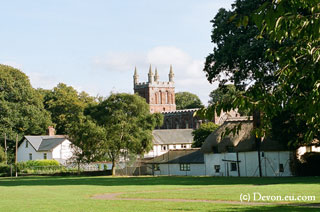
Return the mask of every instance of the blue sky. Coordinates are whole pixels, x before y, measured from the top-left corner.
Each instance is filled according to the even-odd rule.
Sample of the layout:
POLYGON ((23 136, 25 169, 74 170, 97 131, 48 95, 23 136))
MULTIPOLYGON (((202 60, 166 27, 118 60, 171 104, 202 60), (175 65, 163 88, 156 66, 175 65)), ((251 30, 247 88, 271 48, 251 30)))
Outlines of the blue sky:
POLYGON ((176 92, 187 91, 197 94, 206 105, 209 93, 218 85, 208 83, 202 70, 205 57, 213 50, 213 44, 209 41, 212 27, 210 22, 220 7, 231 8, 232 0, 165 0, 157 1, 137 0, 133 1, 125 0, 121 1, 111 0, 58 0, 50 1, 41 0, 23 1, 13 0, 7 1, 1 0, 0 24, 1 28, 0 41, 0 63, 10 65, 18 68, 29 76, 32 84, 35 88, 40 87, 50 89, 62 82, 72 86, 81 91, 85 91, 92 95, 108 96, 112 92, 126 92, 133 93, 133 85, 132 76, 135 65, 140 76, 140 81, 146 81, 149 63, 153 68, 157 67, 160 77, 160 81, 167 81, 171 63, 175 72, 176 92))

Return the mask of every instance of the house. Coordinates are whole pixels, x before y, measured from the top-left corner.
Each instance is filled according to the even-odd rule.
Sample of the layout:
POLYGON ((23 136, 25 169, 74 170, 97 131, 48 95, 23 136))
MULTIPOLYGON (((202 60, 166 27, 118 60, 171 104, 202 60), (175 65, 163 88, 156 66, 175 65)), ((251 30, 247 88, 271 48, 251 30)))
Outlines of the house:
POLYGON ((193 149, 180 149, 170 150, 166 153, 149 160, 148 163, 152 165, 153 175, 170 175, 191 176, 198 176, 205 175, 205 171, 204 156, 202 152, 201 152, 199 148, 195 148, 193 149))
POLYGON ((71 143, 65 135, 54 135, 54 127, 49 127, 49 131, 48 135, 32 136, 24 136, 24 137, 18 148, 17 154, 17 158, 18 162, 31 160, 52 159, 56 160, 62 164, 66 164, 68 160, 73 156, 72 152, 71 143))
POLYGON ((164 154, 170 150, 185 149, 190 149, 192 145, 193 141, 193 138, 192 133, 193 129, 170 129, 166 130, 153 130, 152 135, 153 133, 153 147, 151 151, 144 155, 144 158, 152 158, 164 154))
POLYGON ((257 148, 254 136, 252 132, 253 128, 253 122, 247 118, 239 118, 235 119, 229 119, 215 131, 208 136, 201 148, 201 150, 204 154, 204 156, 206 175, 213 176, 245 176, 250 177, 259 176, 259 167, 258 158, 260 156, 262 176, 292 176, 290 168, 290 160, 294 153, 291 151, 287 150, 286 146, 274 140, 266 138, 262 140, 260 147, 260 155, 258 156, 257 148), (235 134, 231 133, 223 138, 222 134, 228 129, 231 130, 240 125, 242 126, 239 132, 235 134))

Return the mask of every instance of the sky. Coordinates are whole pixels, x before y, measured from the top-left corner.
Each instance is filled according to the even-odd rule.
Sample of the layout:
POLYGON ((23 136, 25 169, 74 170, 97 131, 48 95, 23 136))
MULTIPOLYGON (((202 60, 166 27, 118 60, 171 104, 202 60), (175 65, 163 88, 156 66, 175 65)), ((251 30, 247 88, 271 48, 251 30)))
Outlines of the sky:
POLYGON ((79 91, 84 91, 94 96, 107 96, 112 92, 124 92, 133 93, 133 74, 136 66, 141 82, 147 81, 147 76, 150 63, 153 70, 157 68, 161 81, 168 81, 169 68, 172 64, 175 77, 176 92, 187 91, 198 95, 202 101, 206 105, 209 99, 209 93, 217 87, 217 83, 209 84, 203 71, 205 57, 212 52, 214 46, 210 38, 212 27, 211 21, 220 8, 230 9, 234 0, 163 0, 159 1, 143 0, 56 0, 52 1, 38 0, 27 1, 23 0, 0 0, 1 4, 0 23, 0 63, 9 65, 19 69, 27 74, 34 88, 40 88, 51 89, 61 82, 74 87, 79 91))

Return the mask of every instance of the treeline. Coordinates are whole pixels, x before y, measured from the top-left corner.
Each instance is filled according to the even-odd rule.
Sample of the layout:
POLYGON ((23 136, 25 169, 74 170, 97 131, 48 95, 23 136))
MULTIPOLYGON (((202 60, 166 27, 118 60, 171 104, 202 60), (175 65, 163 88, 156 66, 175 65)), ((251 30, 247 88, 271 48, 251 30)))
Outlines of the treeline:
POLYGON ((121 155, 121 150, 125 149, 129 152, 137 154, 141 154, 151 149, 152 131, 156 126, 162 125, 163 119, 162 115, 158 114, 150 114, 149 110, 149 106, 143 98, 138 96, 124 93, 120 94, 111 94, 108 98, 98 97, 93 97, 84 92, 79 92, 72 87, 62 83, 60 83, 51 90, 39 89, 33 89, 27 76, 19 70, 9 66, 0 64, 0 162, 6 160, 13 164, 14 158, 15 142, 16 134, 20 140, 25 135, 41 135, 45 134, 48 126, 54 125, 57 134, 68 135, 73 145, 75 154, 73 160, 79 164, 84 162, 88 162, 100 160, 110 160, 114 165, 121 155), (4 148, 4 135, 6 135, 8 148, 8 155, 5 159, 4 148))

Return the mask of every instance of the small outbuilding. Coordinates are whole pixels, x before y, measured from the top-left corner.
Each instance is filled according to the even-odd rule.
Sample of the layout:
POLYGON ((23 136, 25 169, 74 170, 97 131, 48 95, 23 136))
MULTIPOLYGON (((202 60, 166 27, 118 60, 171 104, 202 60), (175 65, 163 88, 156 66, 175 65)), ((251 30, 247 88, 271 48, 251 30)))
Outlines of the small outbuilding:
POLYGON ((153 173, 155 175, 169 175, 192 176, 200 176, 205 175, 204 155, 199 148, 195 148, 191 149, 182 149, 170 150, 166 153, 162 155, 155 157, 147 162, 152 165, 153 173))
POLYGON ((215 131, 208 136, 201 148, 201 150, 204 154, 204 156, 206 175, 213 176, 243 176, 250 177, 259 176, 259 157, 260 157, 262 176, 292 176, 290 168, 290 161, 294 154, 292 151, 287 150, 286 146, 277 141, 267 138, 262 139, 260 147, 260 155, 258 153, 254 135, 252 132, 253 128, 253 121, 246 118, 242 119, 229 119, 215 131), (241 125, 239 132, 234 134, 230 133, 229 135, 223 136, 223 135, 227 130, 231 130, 241 125))

